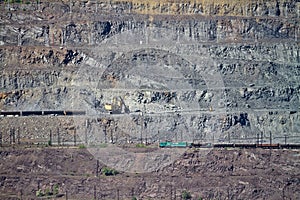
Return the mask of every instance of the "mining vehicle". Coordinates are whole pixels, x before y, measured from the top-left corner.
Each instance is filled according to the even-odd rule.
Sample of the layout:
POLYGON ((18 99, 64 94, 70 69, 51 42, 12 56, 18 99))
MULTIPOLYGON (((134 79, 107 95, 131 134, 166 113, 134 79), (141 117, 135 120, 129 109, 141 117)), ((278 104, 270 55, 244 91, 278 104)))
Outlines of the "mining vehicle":
POLYGON ((128 107, 125 103, 122 97, 120 96, 116 97, 114 97, 112 101, 112 103, 108 103, 104 105, 105 110, 109 112, 110 114, 114 114, 129 113, 130 111, 128 107))

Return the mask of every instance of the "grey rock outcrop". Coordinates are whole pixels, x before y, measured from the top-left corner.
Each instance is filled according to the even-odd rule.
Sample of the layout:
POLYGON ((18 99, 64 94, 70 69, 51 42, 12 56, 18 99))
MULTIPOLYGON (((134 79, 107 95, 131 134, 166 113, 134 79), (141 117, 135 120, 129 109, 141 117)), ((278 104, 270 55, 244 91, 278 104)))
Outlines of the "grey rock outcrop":
MULTIPOLYGON (((254 1, 250 3, 235 1, 228 3, 215 2, 175 3, 163 1, 145 3, 128 1, 117 2, 113 1, 108 2, 80 1, 73 2, 59 1, 25 4, 9 4, 2 2, 1 12, 0 47, 0 85, 1 93, 0 110, 20 110, 24 109, 55 110, 81 109, 87 111, 89 119, 108 118, 115 122, 107 125, 121 143, 129 140, 140 141, 140 130, 145 131, 143 140, 155 142, 162 140, 207 141, 234 141, 251 142, 256 141, 256 135, 262 133, 266 139, 271 132, 276 139, 275 142, 282 142, 285 134, 290 137, 289 142, 299 142, 300 69, 299 44, 299 2, 285 0, 265 2, 254 1), (121 97, 131 114, 109 115, 105 105, 112 104, 115 97, 121 97)), ((100 132, 99 142, 105 142, 104 124, 99 125, 97 120, 91 121, 96 126, 90 132, 100 132)))

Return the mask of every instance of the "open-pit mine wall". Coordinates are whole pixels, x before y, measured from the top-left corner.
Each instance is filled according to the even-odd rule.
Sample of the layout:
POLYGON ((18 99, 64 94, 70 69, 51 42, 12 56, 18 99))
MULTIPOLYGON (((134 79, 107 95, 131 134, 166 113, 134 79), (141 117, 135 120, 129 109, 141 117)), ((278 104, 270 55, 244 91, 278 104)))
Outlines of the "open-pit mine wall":
POLYGON ((17 135, 19 130, 21 141, 40 140, 47 142, 50 137, 50 130, 54 136, 58 132, 70 142, 74 142, 74 133, 78 134, 81 142, 96 141, 100 143, 109 142, 157 142, 162 140, 216 142, 255 142, 258 134, 267 142, 271 136, 274 142, 283 142, 287 137, 289 143, 299 143, 300 118, 299 113, 300 98, 299 15, 300 3, 294 0, 210 1, 203 0, 187 1, 116 1, 25 1, 21 3, 1 2, 0 15, 0 109, 8 111, 19 110, 82 110, 86 112, 86 116, 56 116, 12 117, 2 116, 0 120, 3 143, 12 143, 12 131, 17 135), (116 112, 106 109, 111 104, 117 105, 116 112))

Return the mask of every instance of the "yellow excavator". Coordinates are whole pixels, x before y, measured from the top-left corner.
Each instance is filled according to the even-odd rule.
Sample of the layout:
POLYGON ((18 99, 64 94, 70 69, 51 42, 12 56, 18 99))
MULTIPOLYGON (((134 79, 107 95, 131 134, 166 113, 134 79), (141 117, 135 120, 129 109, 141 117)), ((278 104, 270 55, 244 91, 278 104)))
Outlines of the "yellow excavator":
POLYGON ((115 114, 130 113, 130 111, 128 107, 125 103, 122 97, 120 96, 118 96, 113 98, 112 103, 108 103, 104 105, 105 110, 109 112, 111 114, 115 114))

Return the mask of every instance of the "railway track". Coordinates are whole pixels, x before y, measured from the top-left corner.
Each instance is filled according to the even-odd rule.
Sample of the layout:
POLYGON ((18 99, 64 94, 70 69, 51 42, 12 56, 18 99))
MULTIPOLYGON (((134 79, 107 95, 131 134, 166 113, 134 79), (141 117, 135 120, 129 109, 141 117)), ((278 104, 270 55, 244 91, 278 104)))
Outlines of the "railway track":
POLYGON ((45 111, 0 111, 0 115, 5 116, 31 116, 35 115, 39 116, 50 115, 56 115, 54 116, 62 115, 66 116, 79 115, 86 115, 86 111, 82 111, 78 110, 79 111, 73 110, 47 110, 45 111))
POLYGON ((300 149, 300 144, 279 144, 281 143, 273 144, 240 144, 236 143, 238 144, 214 144, 213 147, 216 148, 255 148, 272 149, 300 149))
MULTIPOLYGON (((206 114, 229 114, 240 113, 257 112, 261 113, 262 112, 278 112, 282 111, 289 112, 293 114, 297 112, 297 110, 289 109, 268 109, 264 108, 266 109, 260 109, 238 110, 233 110, 229 111, 226 109, 221 109, 214 111, 213 109, 212 111, 205 109, 177 109, 158 112, 146 112, 142 113, 145 115, 152 116, 159 116, 167 114, 171 114, 173 115, 178 113, 183 114, 197 114, 201 113, 206 114)), ((89 115, 88 111, 82 110, 51 110, 25 111, 18 110, 14 111, 0 111, 0 116, 4 117, 17 116, 45 116, 49 115, 60 116, 68 116, 89 115)), ((105 115, 113 117, 129 116, 124 113, 116 114, 111 114, 103 112, 99 112, 98 114, 102 116, 105 115)), ((135 115, 135 114, 139 115, 141 111, 137 111, 139 112, 134 112, 128 113, 131 115, 135 115)))

